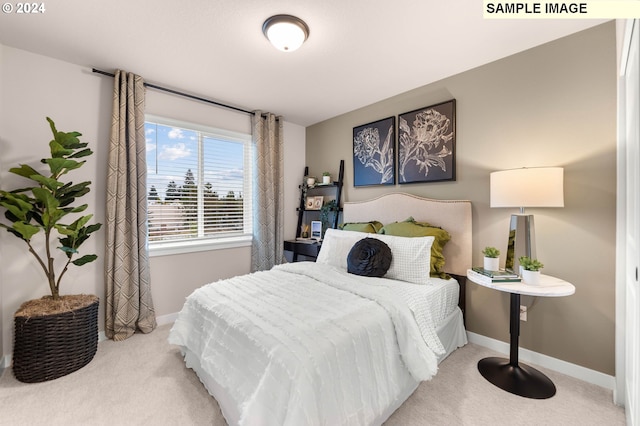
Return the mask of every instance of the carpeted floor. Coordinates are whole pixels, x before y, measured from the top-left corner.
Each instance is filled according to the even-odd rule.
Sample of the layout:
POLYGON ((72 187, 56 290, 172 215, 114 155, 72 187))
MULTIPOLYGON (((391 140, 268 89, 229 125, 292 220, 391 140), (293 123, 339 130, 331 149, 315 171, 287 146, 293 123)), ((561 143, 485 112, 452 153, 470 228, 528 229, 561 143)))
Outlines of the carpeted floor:
MULTIPOLYGON (((148 335, 136 335, 123 342, 104 341, 99 344, 98 353, 92 362, 81 370, 53 381, 36 384, 24 384, 15 380, 9 368, 0 379, 0 425, 110 425, 226 425, 214 398, 210 397, 193 372, 185 367, 178 350, 166 342, 170 326, 165 325, 148 335)), ((385 424, 397 426, 430 425, 563 425, 625 425, 624 409, 613 405, 611 391, 547 370, 543 370, 557 385, 557 394, 551 399, 535 400, 518 397, 501 390, 486 381, 478 372, 476 366, 479 359, 497 354, 480 346, 469 344, 455 352, 441 364, 439 372, 433 380, 422 383, 416 391, 385 424)))

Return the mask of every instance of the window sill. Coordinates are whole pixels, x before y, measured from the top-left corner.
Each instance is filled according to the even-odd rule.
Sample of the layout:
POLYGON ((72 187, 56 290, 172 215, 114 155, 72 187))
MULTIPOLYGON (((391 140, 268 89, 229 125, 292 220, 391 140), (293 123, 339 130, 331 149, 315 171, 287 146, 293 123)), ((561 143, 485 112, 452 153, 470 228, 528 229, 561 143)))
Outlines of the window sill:
POLYGON ((149 247, 149 257, 155 257, 196 252, 217 250, 244 247, 250 246, 252 242, 252 236, 247 235, 243 236, 221 238, 199 241, 187 241, 162 243, 161 245, 153 246, 149 247))

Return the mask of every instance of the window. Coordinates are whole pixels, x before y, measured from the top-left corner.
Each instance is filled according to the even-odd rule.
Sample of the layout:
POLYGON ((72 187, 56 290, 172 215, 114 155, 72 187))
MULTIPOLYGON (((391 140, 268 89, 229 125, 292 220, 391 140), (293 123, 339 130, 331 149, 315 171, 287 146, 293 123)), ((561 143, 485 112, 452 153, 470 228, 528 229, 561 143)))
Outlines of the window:
POLYGON ((252 233, 251 214, 251 136, 146 115, 145 127, 147 156, 147 189, 149 245, 151 254, 165 254, 215 248, 220 245, 227 246, 249 241, 252 233))

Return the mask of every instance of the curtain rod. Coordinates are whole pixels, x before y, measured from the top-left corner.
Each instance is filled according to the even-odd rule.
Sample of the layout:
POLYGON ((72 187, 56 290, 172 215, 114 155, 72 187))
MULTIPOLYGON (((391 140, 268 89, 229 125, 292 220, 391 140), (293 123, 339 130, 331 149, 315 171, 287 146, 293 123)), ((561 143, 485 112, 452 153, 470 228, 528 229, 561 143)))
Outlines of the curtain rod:
MULTIPOLYGON (((212 104, 221 107, 225 108, 230 109, 252 115, 254 112, 247 110, 241 108, 228 105, 208 99, 186 93, 149 83, 145 82, 144 86, 158 90, 163 91, 180 96, 203 102, 212 104)), ((114 78, 115 74, 93 68, 91 70, 95 73, 100 74, 114 78)))

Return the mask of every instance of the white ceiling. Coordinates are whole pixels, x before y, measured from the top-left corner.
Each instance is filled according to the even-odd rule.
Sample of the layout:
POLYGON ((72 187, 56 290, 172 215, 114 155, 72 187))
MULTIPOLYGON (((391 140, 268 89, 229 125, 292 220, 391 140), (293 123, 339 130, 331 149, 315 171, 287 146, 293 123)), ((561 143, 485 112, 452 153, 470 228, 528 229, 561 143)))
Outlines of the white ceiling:
POLYGON ((158 0, 45 0, 45 13, 37 15, 0 14, 0 43, 88 67, 112 72, 117 68, 141 74, 148 82, 184 91, 250 110, 259 109, 283 115, 286 121, 307 126, 601 23, 595 20, 484 20, 480 0, 158 0), (285 53, 274 49, 262 35, 262 23, 270 16, 283 13, 298 16, 310 26, 310 38, 297 52, 285 53))

